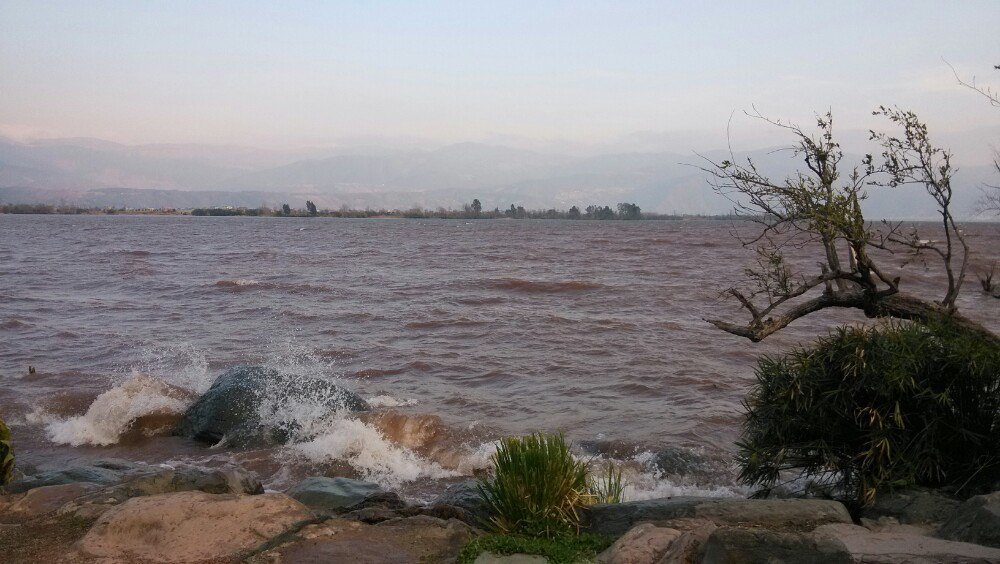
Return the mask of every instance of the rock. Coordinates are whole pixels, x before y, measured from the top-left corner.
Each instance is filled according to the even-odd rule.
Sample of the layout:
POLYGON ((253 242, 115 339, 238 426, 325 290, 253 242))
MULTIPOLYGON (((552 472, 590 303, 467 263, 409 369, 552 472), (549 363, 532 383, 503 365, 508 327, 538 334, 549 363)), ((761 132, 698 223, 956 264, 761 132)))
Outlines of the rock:
POLYGON ((708 539, 703 560, 705 564, 732 564, 757 562, 818 564, 867 562, 888 564, 975 563, 1000 562, 1000 550, 967 543, 953 542, 917 534, 902 532, 874 532, 854 524, 837 523, 823 525, 810 532, 777 531, 764 529, 727 527, 718 529, 708 539))
POLYGON ((705 544, 703 564, 752 564, 756 563, 783 564, 850 564, 852 560, 844 548, 835 542, 820 543, 811 533, 774 531, 765 529, 753 529, 730 527, 722 527, 713 532, 705 544))
POLYGON ((132 498, 105 513, 77 545, 84 556, 115 561, 173 562, 190 562, 217 559, 232 559, 244 552, 254 549, 264 541, 282 533, 312 516, 305 506, 282 494, 269 493, 252 496, 229 494, 210 494, 197 491, 132 498))
POLYGON ((872 532, 862 527, 846 524, 831 524, 818 527, 813 535, 822 546, 839 545, 852 562, 907 563, 939 563, 946 562, 952 564, 1000 562, 1000 550, 974 544, 949 541, 927 536, 910 534, 903 532, 872 532))
POLYGON ((828 500, 800 499, 774 499, 754 500, 721 498, 675 497, 614 504, 594 505, 582 512, 582 526, 590 532, 612 536, 620 536, 637 524, 644 522, 658 523, 670 520, 688 517, 706 519, 718 525, 752 524, 757 526, 786 527, 801 529, 810 529, 825 523, 852 523, 848 510, 841 503, 828 500))
POLYGON ((461 548, 471 539, 472 531, 466 524, 454 519, 447 521, 424 516, 418 516, 391 520, 372 525, 345 519, 330 519, 323 522, 305 527, 282 544, 250 558, 250 562, 285 563, 370 562, 416 563, 421 562, 454 562, 461 548))
POLYGON ((228 370, 217 378, 210 389, 187 409, 176 430, 177 434, 205 442, 215 444, 225 439, 227 444, 238 446, 284 443, 299 424, 294 420, 282 420, 280 414, 293 413, 304 405, 330 411, 364 411, 370 408, 357 394, 326 380, 285 374, 258 366, 238 366, 228 370))
POLYGON ((255 474, 234 466, 226 466, 219 468, 205 468, 189 465, 179 465, 175 467, 165 466, 150 466, 142 471, 131 474, 126 481, 79 496, 59 508, 59 514, 91 519, 99 516, 109 509, 131 498, 169 493, 188 491, 199 491, 216 494, 230 493, 255 495, 263 493, 263 488, 255 474))
POLYGON ((449 486, 444 492, 430 503, 429 507, 439 507, 448 506, 460 509, 464 514, 461 519, 472 526, 481 527, 488 521, 491 515, 489 505, 483 500, 478 489, 478 482, 474 480, 467 480, 449 486))
POLYGON ((475 559, 474 564, 545 564, 549 561, 545 557, 538 555, 523 554, 519 553, 508 555, 499 555, 489 552, 483 552, 475 559))
POLYGON ((314 510, 329 511, 347 508, 358 505, 371 496, 379 494, 388 494, 378 484, 341 477, 334 478, 318 477, 310 477, 301 481, 287 492, 288 495, 314 510))
POLYGON ((666 522, 663 526, 681 531, 681 536, 671 544, 659 562, 664 563, 690 563, 701 562, 704 554, 704 546, 710 536, 717 528, 713 522, 705 519, 679 519, 666 522))
POLYGON ((661 560, 671 545, 681 537, 683 533, 677 529, 656 526, 649 523, 644 523, 633 528, 617 539, 613 545, 598 555, 597 560, 598 564, 655 564, 661 560))
POLYGON ((937 490, 922 488, 913 488, 879 495, 872 507, 863 510, 863 518, 877 520, 882 517, 891 517, 896 518, 900 524, 922 524, 941 523, 951 516, 961 503, 956 499, 937 490))
POLYGON ((1000 492, 995 492, 990 494, 975 496, 969 499, 959 506, 947 521, 943 523, 937 532, 937 536, 947 539, 974 543, 994 547, 1000 547, 1000 492))
POLYGON ((112 484, 122 481, 128 474, 138 471, 145 466, 120 459, 104 459, 85 465, 71 467, 63 469, 38 473, 30 476, 26 476, 11 483, 6 488, 9 493, 21 493, 39 487, 83 482, 95 484, 112 484))
POLYGON ((18 499, 8 504, 0 514, 0 518, 5 521, 12 519, 21 520, 31 519, 54 512, 67 503, 101 487, 97 484, 82 482, 73 483, 38 487, 18 496, 18 499))
POLYGON ((685 476, 693 474, 704 474, 707 464, 707 460, 703 457, 689 450, 673 447, 660 450, 653 459, 653 463, 657 469, 665 475, 672 476, 685 476))

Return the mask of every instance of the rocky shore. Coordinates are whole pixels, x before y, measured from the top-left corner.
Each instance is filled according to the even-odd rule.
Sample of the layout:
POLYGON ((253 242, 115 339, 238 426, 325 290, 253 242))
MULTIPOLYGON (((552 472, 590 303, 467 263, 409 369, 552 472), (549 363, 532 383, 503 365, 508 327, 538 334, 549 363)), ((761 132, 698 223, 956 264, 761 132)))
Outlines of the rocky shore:
MULTIPOLYGON (((255 475, 238 467, 204 468, 186 465, 151 465, 113 459, 18 478, 0 498, 0 548, 6 562, 269 562, 455 562, 462 547, 480 533, 486 510, 471 481, 456 483, 430 504, 412 504, 372 483, 345 478, 310 477, 284 492, 265 492, 255 475)), ((932 490, 909 490, 884 496, 856 522, 840 502, 815 499, 761 500, 679 497, 589 507, 582 519, 586 531, 618 539, 598 557, 598 562, 620 564, 688 562, 723 563, 779 562, 796 563, 901 562, 1000 562, 1000 492, 961 501, 932 490)), ((534 562, 540 557, 483 555, 476 562, 534 562)))

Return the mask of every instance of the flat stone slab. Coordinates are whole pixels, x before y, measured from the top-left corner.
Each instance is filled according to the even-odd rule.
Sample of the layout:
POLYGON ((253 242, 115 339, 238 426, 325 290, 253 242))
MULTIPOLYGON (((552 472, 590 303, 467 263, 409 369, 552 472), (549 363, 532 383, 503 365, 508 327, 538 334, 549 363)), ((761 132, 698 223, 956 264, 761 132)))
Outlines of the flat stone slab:
POLYGON ((722 498, 675 497, 614 504, 595 505, 583 512, 583 527, 590 532, 612 536, 620 536, 639 523, 648 522, 657 523, 682 518, 696 518, 709 520, 718 525, 749 525, 782 529, 811 529, 826 523, 853 523, 849 513, 842 503, 829 500, 799 499, 776 499, 754 500, 722 498))
POLYGON ((290 489, 287 494, 294 499, 315 510, 334 510, 346 508, 357 505, 373 495, 387 493, 379 485, 375 483, 341 477, 334 478, 320 477, 310 477, 303 480, 290 489))

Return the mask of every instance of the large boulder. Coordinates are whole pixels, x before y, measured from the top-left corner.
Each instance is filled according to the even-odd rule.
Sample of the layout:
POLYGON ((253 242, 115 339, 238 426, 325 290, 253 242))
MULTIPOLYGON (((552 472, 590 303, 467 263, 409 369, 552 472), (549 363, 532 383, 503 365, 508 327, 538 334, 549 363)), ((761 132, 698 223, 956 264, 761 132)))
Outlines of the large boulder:
POLYGON ((937 535, 946 539, 968 542, 995 547, 1000 547, 1000 492, 995 492, 990 494, 975 496, 965 501, 937 531, 937 535))
POLYGON ((133 498, 105 513, 77 545, 83 556, 114 562, 198 562, 214 560, 229 561, 313 517, 308 508, 283 494, 269 493, 252 496, 229 494, 211 494, 193 491, 133 498))
POLYGON ((22 494, 17 494, 9 497, 14 499, 6 500, 0 499, 0 523, 22 521, 31 519, 54 512, 67 503, 84 495, 99 489, 101 486, 92 483, 80 482, 46 486, 34 488, 22 494))
POLYGON ((583 513, 583 526, 590 532, 612 536, 620 536, 639 523, 648 522, 657 523, 682 518, 696 518, 709 520, 718 525, 732 525, 751 524, 762 527, 784 527, 800 529, 810 529, 825 523, 852 523, 850 515, 842 503, 829 500, 805 499, 775 499, 753 500, 729 498, 674 497, 622 503, 590 506, 583 513))
POLYGON ((483 527, 488 521, 491 515, 489 506, 479 492, 477 480, 466 480, 451 485, 440 495, 428 505, 433 508, 454 507, 460 511, 460 519, 475 527, 483 527))
POLYGON ((299 426, 293 414, 306 408, 311 414, 339 411, 364 411, 369 409, 368 404, 355 393, 324 379, 292 375, 257 366, 240 366, 229 369, 219 376, 208 391, 187 409, 176 430, 177 434, 213 444, 225 440, 227 444, 235 446, 249 446, 284 443, 299 426))
POLYGON ((320 477, 310 477, 303 480, 290 489, 286 494, 314 510, 325 511, 334 511, 359 505, 367 499, 377 495, 388 493, 375 483, 341 477, 334 478, 320 477))

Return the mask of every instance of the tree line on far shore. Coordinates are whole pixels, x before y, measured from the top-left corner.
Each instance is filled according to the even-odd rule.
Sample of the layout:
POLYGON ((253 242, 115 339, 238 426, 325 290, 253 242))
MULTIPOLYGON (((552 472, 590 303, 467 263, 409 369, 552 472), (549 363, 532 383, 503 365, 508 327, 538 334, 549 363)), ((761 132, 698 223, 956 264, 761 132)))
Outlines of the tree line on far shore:
POLYGON ((428 209, 416 206, 404 210, 380 208, 355 209, 344 206, 336 210, 319 209, 314 202, 306 200, 304 208, 292 208, 287 202, 277 209, 266 206, 252 207, 216 207, 188 209, 158 208, 93 207, 89 208, 73 206, 42 204, 0 204, 0 214, 85 214, 92 215, 107 214, 158 215, 312 217, 365 218, 489 219, 553 219, 586 220, 674 220, 692 217, 715 219, 732 217, 728 215, 663 214, 643 212, 636 203, 619 203, 614 207, 606 205, 572 206, 568 210, 546 209, 527 209, 520 205, 511 204, 509 208, 502 209, 484 210, 480 201, 476 199, 459 209, 442 208, 428 209))

